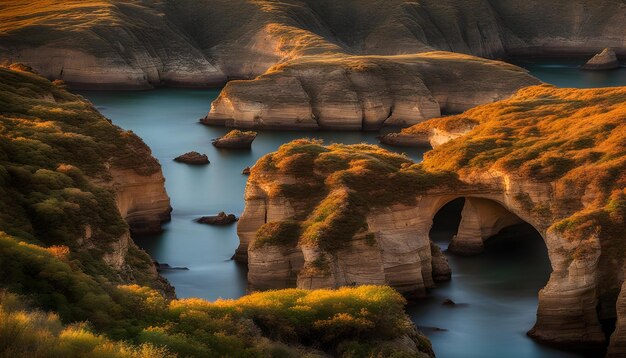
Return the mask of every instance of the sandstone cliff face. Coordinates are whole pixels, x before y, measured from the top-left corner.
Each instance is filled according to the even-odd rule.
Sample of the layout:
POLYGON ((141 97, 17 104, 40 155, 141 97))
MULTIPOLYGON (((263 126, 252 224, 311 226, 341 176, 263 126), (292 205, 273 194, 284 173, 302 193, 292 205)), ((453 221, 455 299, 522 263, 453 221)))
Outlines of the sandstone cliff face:
POLYGON ((626 9, 613 0, 554 1, 549 4, 536 0, 521 3, 516 0, 466 0, 424 1, 392 0, 387 2, 346 0, 339 1, 297 0, 288 2, 239 0, 202 0, 193 2, 115 1, 97 1, 86 3, 69 3, 55 0, 36 4, 23 0, 11 0, 0 3, 0 59, 26 63, 49 78, 59 78, 77 87, 146 88, 158 85, 213 86, 225 83, 229 79, 254 78, 276 64, 304 57, 334 54, 367 55, 394 55, 439 50, 470 54, 490 58, 499 58, 509 55, 547 55, 570 54, 592 55, 606 47, 615 48, 618 55, 625 55, 623 24, 626 20, 626 9))
POLYGON ((140 175, 132 170, 112 170, 113 179, 111 184, 116 194, 116 203, 121 215, 128 223, 132 234, 138 235, 159 233, 161 230, 161 224, 170 220, 170 202, 164 187, 165 179, 160 171, 150 175, 140 175))
MULTIPOLYGON (((481 252, 485 241, 503 228, 522 222, 527 222, 534 226, 545 239, 553 271, 549 281, 540 293, 536 324, 529 334, 542 341, 566 345, 603 343, 605 339, 597 316, 600 244, 597 238, 589 238, 594 253, 577 259, 574 253, 580 246, 575 243, 569 243, 557 234, 548 230, 554 219, 535 214, 532 208, 546 206, 558 195, 551 184, 541 185, 498 172, 492 172, 461 178, 465 185, 454 190, 435 190, 415 198, 416 205, 396 205, 375 208, 367 217, 367 230, 347 239, 343 248, 332 252, 303 244, 289 247, 267 245, 260 248, 254 248, 255 232, 265 223, 284 220, 293 216, 292 203, 285 197, 269 197, 262 188, 269 186, 268 178, 259 180, 254 167, 246 191, 246 208, 240 220, 238 231, 241 243, 235 258, 248 263, 248 278, 251 289, 274 289, 282 287, 296 287, 310 289, 369 284, 388 284, 407 295, 423 296, 426 289, 437 287, 435 281, 449 279, 449 269, 444 258, 437 251, 433 254, 429 234, 433 218, 441 206, 458 197, 466 197, 459 230, 448 250, 462 254, 475 254, 481 252)), ((292 177, 283 182, 294 182, 292 177)))
POLYGON ((430 52, 425 54, 387 57, 364 57, 320 58, 309 60, 296 60, 272 69, 266 74, 250 81, 230 81, 212 105, 211 111, 202 122, 206 124, 222 124, 242 128, 325 129, 377 130, 384 126, 399 126, 404 127, 438 116, 442 113, 457 113, 478 105, 506 98, 522 87, 540 83, 523 70, 500 62, 479 59, 474 57, 442 52, 430 52))

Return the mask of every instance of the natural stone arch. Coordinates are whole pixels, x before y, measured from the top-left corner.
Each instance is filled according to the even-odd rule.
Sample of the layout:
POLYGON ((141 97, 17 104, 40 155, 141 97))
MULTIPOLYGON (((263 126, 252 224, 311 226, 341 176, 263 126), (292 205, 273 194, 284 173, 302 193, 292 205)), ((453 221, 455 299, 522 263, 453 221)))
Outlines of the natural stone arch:
MULTIPOLYGON (((306 289, 327 288, 366 284, 386 284, 409 296, 420 296, 436 286, 436 281, 450 275, 446 260, 429 236, 435 214, 448 202, 459 197, 469 198, 465 209, 466 219, 462 227, 464 234, 480 232, 480 240, 472 241, 462 236, 457 239, 458 245, 468 247, 469 242, 480 243, 473 248, 480 248, 484 240, 504 226, 522 220, 533 226, 544 239, 553 271, 547 284, 540 292, 536 324, 529 334, 541 341, 559 344, 600 344, 606 341, 597 314, 600 246, 599 239, 589 237, 586 257, 577 257, 574 253, 580 243, 569 241, 554 230, 548 230, 556 222, 553 216, 540 216, 521 201, 519 193, 530 193, 534 202, 544 202, 550 198, 550 187, 543 185, 526 186, 512 181, 500 188, 458 188, 453 192, 445 190, 432 191, 416 197, 413 204, 396 204, 372 209, 366 216, 367 230, 345 240, 345 247, 331 252, 299 245, 253 247, 255 233, 264 223, 288 220, 293 214, 293 206, 299 204, 284 197, 268 195, 264 182, 258 183, 248 182, 246 193, 247 206, 237 228, 241 242, 235 258, 247 262, 250 288, 259 290, 288 287, 297 287, 306 289), (319 259, 328 262, 328 270, 324 273, 310 269, 319 259)), ((290 183, 291 178, 281 178, 275 180, 290 183)))
POLYGON ((431 207, 437 209, 431 212, 432 219, 447 203, 459 198, 465 198, 457 233, 450 243, 449 250, 454 253, 464 255, 478 254, 483 251, 485 241, 506 227, 522 223, 527 223, 535 228, 546 244, 552 272, 546 286, 539 291, 538 297, 537 320, 533 328, 528 332, 529 336, 545 342, 572 345, 602 344, 607 340, 601 328, 596 309, 598 302, 596 287, 598 279, 598 262, 600 255, 600 244, 598 240, 592 241, 596 245, 591 248, 592 258, 579 259, 570 257, 567 253, 571 251, 570 244, 554 231, 549 230, 547 224, 533 221, 530 215, 519 208, 507 204, 506 198, 500 199, 494 196, 477 194, 464 196, 443 196, 429 199, 436 204, 431 207))

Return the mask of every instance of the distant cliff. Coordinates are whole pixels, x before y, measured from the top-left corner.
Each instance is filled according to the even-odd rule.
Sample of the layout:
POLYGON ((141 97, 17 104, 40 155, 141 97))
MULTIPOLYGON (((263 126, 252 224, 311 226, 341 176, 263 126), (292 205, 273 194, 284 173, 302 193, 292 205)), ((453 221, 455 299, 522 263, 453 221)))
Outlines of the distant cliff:
POLYGON ((626 55, 626 35, 622 29, 626 19, 626 7, 616 0, 562 0, 554 1, 480 0, 410 1, 406 0, 374 1, 295 0, 291 2, 238 0, 202 0, 190 2, 136 0, 132 2, 99 0, 90 2, 64 1, 33 2, 22 0, 11 0, 0 3, 0 58, 26 63, 48 78, 62 79, 76 87, 146 88, 157 85, 212 86, 224 84, 228 79, 254 78, 276 64, 301 57, 343 53, 353 55, 394 55, 440 50, 470 54, 491 58, 521 55, 593 54, 606 47, 614 48, 619 55, 626 55))
MULTIPOLYGON (((300 140, 283 145, 279 150, 260 159, 252 168, 245 194, 246 207, 237 227, 241 243, 235 258, 248 263, 250 286, 261 289, 297 286, 301 288, 336 287, 357 284, 388 284, 409 295, 421 295, 449 270, 443 257, 430 241, 429 234, 433 218, 442 206, 456 198, 465 198, 460 226, 449 250, 462 254, 474 254, 483 251, 484 241, 505 227, 524 222, 533 226, 544 237, 553 270, 549 281, 539 294, 538 321, 529 334, 543 341, 564 345, 601 344, 606 340, 599 321, 616 317, 623 309, 623 297, 617 298, 623 282, 626 197, 624 178, 626 160, 624 88, 583 90, 559 89, 544 85, 525 88, 507 100, 477 107, 460 115, 433 119, 402 132, 424 141, 420 133, 433 133, 439 138, 438 147, 426 153, 424 163, 414 164, 407 158, 370 145, 323 145, 319 142, 300 140)), ((623 317, 618 316, 619 328, 613 339, 613 347, 623 347, 623 317)))

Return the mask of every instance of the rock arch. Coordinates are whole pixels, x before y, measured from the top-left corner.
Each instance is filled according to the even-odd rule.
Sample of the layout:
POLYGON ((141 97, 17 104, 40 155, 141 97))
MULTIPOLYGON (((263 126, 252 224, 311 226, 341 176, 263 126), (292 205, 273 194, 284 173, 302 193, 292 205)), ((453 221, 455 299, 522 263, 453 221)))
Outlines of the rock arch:
POLYGON ((529 193, 535 205, 550 198, 549 188, 513 186, 492 190, 477 190, 475 186, 449 192, 443 191, 431 192, 417 197, 414 205, 396 204, 372 210, 367 216, 367 231, 346 239, 346 246, 331 253, 320 249, 296 245, 288 247, 272 246, 256 247, 248 244, 254 242, 256 230, 266 222, 288 220, 293 214, 293 204, 287 198, 266 196, 263 185, 256 185, 254 181, 248 184, 246 195, 247 204, 238 226, 238 232, 241 243, 235 258, 248 263, 250 289, 271 289, 285 287, 296 287, 310 289, 366 284, 387 284, 409 296, 420 296, 450 275, 446 258, 431 241, 429 236, 434 216, 447 203, 459 197, 466 198, 458 233, 452 244, 453 251, 465 254, 475 254, 482 250, 484 241, 505 227, 524 222, 533 226, 543 238, 547 248, 552 270, 548 283, 540 292, 536 323, 528 334, 543 342, 566 345, 604 344, 606 340, 597 314, 600 246, 599 239, 589 238, 587 254, 582 258, 573 254, 579 243, 572 243, 549 230, 554 218, 538 215, 536 209, 530 210, 519 193, 529 193), (320 260, 329 264, 323 272, 313 269, 320 260))

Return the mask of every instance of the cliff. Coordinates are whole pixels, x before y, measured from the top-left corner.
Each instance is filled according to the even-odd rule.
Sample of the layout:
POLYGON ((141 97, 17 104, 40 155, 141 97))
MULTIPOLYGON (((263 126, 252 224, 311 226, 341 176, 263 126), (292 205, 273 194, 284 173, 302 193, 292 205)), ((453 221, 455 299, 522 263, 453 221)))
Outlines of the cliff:
POLYGON ((547 85, 524 88, 510 99, 477 107, 461 115, 433 119, 404 131, 422 133, 433 128, 464 132, 426 154, 423 163, 414 164, 407 158, 370 145, 330 145, 304 140, 295 141, 262 158, 252 168, 245 195, 246 207, 237 228, 241 243, 235 258, 248 262, 250 286, 256 290, 290 286, 312 288, 386 283, 409 295, 422 295, 447 270, 428 239, 433 217, 443 205, 459 197, 465 198, 460 227, 450 246, 451 251, 471 255, 482 251, 484 241, 506 226, 527 222, 535 228, 545 240, 553 270, 548 283, 540 292, 536 326, 528 333, 541 341, 572 346, 607 342, 599 321, 616 317, 617 294, 622 286, 624 219, 624 126, 626 93, 624 88, 584 90, 558 89, 547 85))
POLYGON ((0 60, 27 63, 49 79, 60 79, 77 88, 145 89, 155 86, 218 86, 232 80, 249 80, 230 82, 212 106, 204 123, 246 127, 293 129, 378 129, 383 125, 405 126, 443 114, 460 112, 473 106, 504 98, 523 86, 539 83, 530 76, 503 66, 471 57, 433 52, 439 50, 491 58, 504 58, 508 56, 591 55, 606 47, 614 48, 618 55, 626 54, 623 24, 626 20, 626 8, 612 0, 557 0, 549 4, 536 0, 520 3, 516 0, 464 0, 428 1, 390 0, 382 5, 379 1, 277 0, 205 0, 189 2, 136 0, 132 1, 102 0, 88 2, 51 0, 32 3, 24 0, 9 0, 0 4, 0 60))
POLYGON ((290 61, 272 68, 252 81, 230 81, 212 104, 210 113, 201 121, 206 124, 221 124, 243 128, 376 130, 384 126, 407 126, 438 116, 442 113, 458 113, 475 106, 508 97, 521 87, 540 83, 521 69, 501 62, 485 60, 470 56, 444 52, 429 52, 416 55, 388 56, 332 56, 308 57, 290 61))
POLYGON ((295 0, 284 2, 269 0, 202 0, 190 2, 136 0, 132 1, 102 0, 85 2, 52 0, 32 2, 24 0, 7 0, 0 4, 0 59, 26 63, 51 79, 60 78, 77 87, 147 88, 155 85, 209 86, 223 84, 229 79, 257 77, 274 65, 305 56, 339 53, 355 55, 395 55, 441 50, 499 59, 508 55, 545 55, 576 54, 590 56, 607 47, 615 48, 618 55, 625 56, 623 24, 626 20, 626 9, 614 0, 560 0, 549 3, 537 0, 521 2, 514 0, 465 0, 425 1, 391 0, 387 2, 347 0, 295 0))
POLYGON ((0 5, 0 60, 24 62, 51 79, 61 79, 76 87, 143 89, 159 85, 206 86, 223 84, 230 79, 247 79, 251 82, 230 82, 215 103, 204 122, 249 127, 299 129, 321 128, 340 129, 378 129, 383 124, 404 126, 445 113, 463 111, 472 106, 503 98, 525 85, 536 84, 530 76, 501 68, 479 81, 491 64, 477 65, 478 59, 445 54, 405 55, 441 50, 498 58, 509 55, 591 54, 605 47, 613 47, 621 56, 625 40, 621 25, 626 19, 626 10, 611 1, 559 1, 554 3, 476 0, 423 1, 418 4, 404 0, 387 1, 383 7, 377 1, 291 1, 207 0, 190 3, 137 1, 129 2, 114 1, 76 2, 47 1, 23 6, 23 0, 11 0, 0 5))

